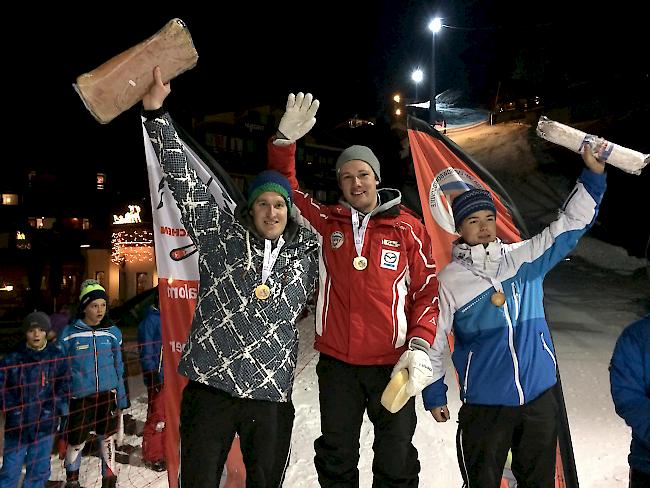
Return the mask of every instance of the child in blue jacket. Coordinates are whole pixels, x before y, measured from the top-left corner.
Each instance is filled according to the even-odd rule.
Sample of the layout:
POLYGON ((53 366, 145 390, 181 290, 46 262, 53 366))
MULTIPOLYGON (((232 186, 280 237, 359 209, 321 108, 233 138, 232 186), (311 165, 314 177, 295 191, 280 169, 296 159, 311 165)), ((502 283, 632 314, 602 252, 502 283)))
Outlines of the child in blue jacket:
POLYGON ((641 319, 627 326, 618 338, 610 364, 610 376, 611 392, 616 411, 632 429, 632 440, 628 459, 630 467, 630 488, 640 488, 650 486, 650 313, 641 319))
POLYGON ((91 433, 95 433, 100 441, 102 465, 103 488, 116 486, 117 475, 115 467, 115 448, 114 435, 117 431, 120 410, 129 406, 124 381, 124 367, 121 350, 122 340, 121 332, 109 319, 107 313, 108 297, 104 288, 96 280, 86 280, 82 283, 77 320, 62 331, 59 343, 70 358, 72 379, 71 388, 70 414, 67 433, 68 444, 65 461, 67 483, 65 488, 79 488, 79 472, 82 451, 91 433))
POLYGON ((543 306, 543 280, 546 274, 575 247, 579 239, 593 224, 605 189, 604 165, 595 158, 587 146, 582 154, 586 167, 556 220, 539 234, 523 242, 505 244, 496 237, 496 209, 489 191, 475 188, 460 194, 451 202, 454 221, 461 238, 453 244, 452 261, 439 275, 440 314, 435 339, 430 352, 435 381, 422 392, 425 406, 439 423, 449 419, 446 396, 443 357, 448 334, 454 332, 453 362, 458 375, 462 405, 458 415, 457 449, 459 464, 466 487, 499 488, 508 450, 512 451, 512 471, 521 486, 554 487, 558 406, 551 390, 557 381, 555 353, 543 306))
POLYGON ((143 432, 142 453, 142 458, 146 465, 155 471, 162 471, 166 468, 164 443, 165 411, 162 390, 164 379, 162 359, 162 341, 161 318, 159 307, 158 290, 154 294, 155 305, 151 305, 145 317, 139 325, 138 332, 138 340, 140 352, 140 360, 144 381, 147 388, 148 398, 148 405, 147 416, 143 432))
POLYGON ((56 345, 47 342, 47 334, 50 329, 50 318, 43 312, 37 311, 28 314, 23 323, 26 340, 16 351, 10 353, 0 361, 0 378, 2 409, 5 414, 3 463, 0 473, 0 488, 17 488, 23 464, 26 464, 26 472, 22 487, 27 488, 43 488, 49 478, 51 470, 50 456, 55 435, 60 419, 68 414, 69 382, 68 365, 63 353, 56 345))

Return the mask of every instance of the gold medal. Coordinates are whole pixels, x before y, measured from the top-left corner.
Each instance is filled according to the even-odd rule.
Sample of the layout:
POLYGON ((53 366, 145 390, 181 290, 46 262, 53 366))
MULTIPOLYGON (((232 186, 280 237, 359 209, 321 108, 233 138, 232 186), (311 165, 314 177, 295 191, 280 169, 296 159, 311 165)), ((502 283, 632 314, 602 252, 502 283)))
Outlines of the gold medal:
POLYGON ((254 292, 256 297, 261 300, 265 300, 269 298, 271 293, 270 292, 270 288, 265 284, 261 284, 256 287, 254 292))
POLYGON ((367 268, 368 263, 367 259, 363 256, 358 256, 353 259, 353 265, 355 269, 361 271, 367 268))
POLYGON ((498 307, 499 307, 503 306, 506 300, 505 294, 501 292, 497 291, 491 295, 491 300, 492 304, 498 307))

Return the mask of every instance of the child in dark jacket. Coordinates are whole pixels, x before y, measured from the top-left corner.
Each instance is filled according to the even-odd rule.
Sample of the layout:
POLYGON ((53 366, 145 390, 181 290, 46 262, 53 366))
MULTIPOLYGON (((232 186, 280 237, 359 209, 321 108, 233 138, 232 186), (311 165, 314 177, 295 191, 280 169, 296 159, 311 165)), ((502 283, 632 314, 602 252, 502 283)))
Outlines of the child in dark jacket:
POLYGON ((65 462, 67 483, 65 488, 79 488, 79 470, 81 462, 81 453, 92 431, 96 434, 100 443, 102 466, 103 487, 116 487, 117 474, 115 467, 115 444, 114 435, 117 431, 120 410, 129 407, 124 381, 124 366, 121 353, 122 337, 120 330, 109 319, 107 313, 108 297, 104 288, 96 280, 85 280, 81 287, 78 319, 63 330, 60 337, 60 343, 71 363, 71 388, 70 415, 67 434, 68 440, 65 462))
POLYGON ((22 487, 27 488, 43 488, 50 476, 51 468, 50 459, 54 438, 60 419, 68 414, 69 382, 68 364, 62 351, 54 344, 48 343, 46 338, 50 328, 50 319, 44 312, 37 311, 28 314, 23 323, 26 341, 0 361, 0 377, 2 409, 5 415, 3 464, 0 473, 0 488, 17 488, 23 464, 26 464, 26 472, 22 487))
POLYGON ((143 434, 142 453, 145 464, 155 471, 163 471, 166 465, 165 461, 164 444, 165 411, 162 391, 163 383, 161 318, 159 309, 158 292, 155 291, 155 305, 151 305, 145 317, 139 325, 138 332, 138 339, 142 372, 148 395, 148 411, 143 434))

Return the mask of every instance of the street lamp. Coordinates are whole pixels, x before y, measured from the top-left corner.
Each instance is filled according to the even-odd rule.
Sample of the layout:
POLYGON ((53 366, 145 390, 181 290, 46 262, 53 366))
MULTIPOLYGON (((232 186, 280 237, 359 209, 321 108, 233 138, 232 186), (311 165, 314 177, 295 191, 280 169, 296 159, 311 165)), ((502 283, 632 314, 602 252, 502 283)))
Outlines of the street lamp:
POLYGON ((431 92, 430 95, 430 123, 434 125, 436 117, 436 103, 435 96, 436 98, 435 71, 435 40, 436 34, 440 31, 442 26, 440 17, 435 17, 429 24, 429 29, 432 33, 432 45, 431 68, 431 72, 430 76, 431 80, 430 87, 431 92))
POLYGON ((412 72, 411 77, 415 84, 415 101, 417 104, 418 100, 418 87, 420 82, 422 82, 423 78, 423 72, 419 67, 412 72))

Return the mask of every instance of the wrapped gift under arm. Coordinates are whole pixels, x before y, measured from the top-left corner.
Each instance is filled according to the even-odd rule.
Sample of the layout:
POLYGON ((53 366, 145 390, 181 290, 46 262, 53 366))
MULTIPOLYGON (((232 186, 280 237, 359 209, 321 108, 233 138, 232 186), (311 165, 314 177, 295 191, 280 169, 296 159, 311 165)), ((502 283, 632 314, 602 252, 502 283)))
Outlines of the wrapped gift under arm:
POLYGON ((600 160, 633 174, 640 174, 642 169, 650 162, 650 155, 641 153, 618 145, 596 136, 581 131, 542 116, 539 120, 536 131, 538 135, 544 139, 567 148, 581 154, 584 148, 588 144, 595 148, 595 154, 600 160))

